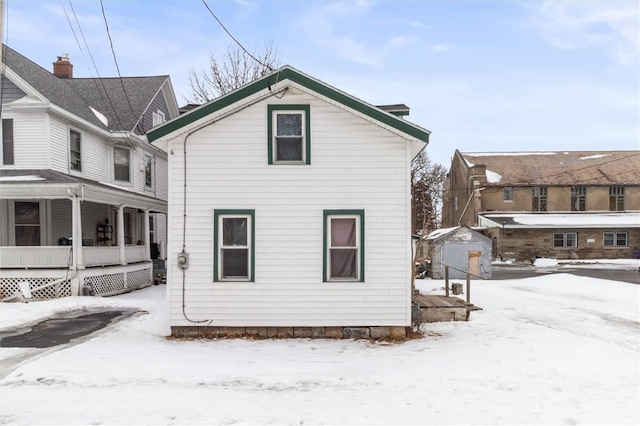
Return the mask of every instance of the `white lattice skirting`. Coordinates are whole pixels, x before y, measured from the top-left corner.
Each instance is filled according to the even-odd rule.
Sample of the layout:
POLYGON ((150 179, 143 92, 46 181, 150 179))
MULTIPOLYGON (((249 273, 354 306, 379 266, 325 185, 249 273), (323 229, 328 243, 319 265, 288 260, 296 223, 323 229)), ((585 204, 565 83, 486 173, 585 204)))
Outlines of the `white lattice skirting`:
MULTIPOLYGON (((153 283, 152 276, 152 262, 147 262, 129 265, 98 268, 89 268, 77 272, 80 287, 79 291, 80 295, 110 296, 143 288, 149 286, 153 283)), ((73 294, 71 278, 67 278, 71 273, 61 276, 61 270, 38 270, 37 272, 23 271, 14 271, 10 274, 5 270, 0 278, 0 300, 16 295, 22 295, 21 286, 28 285, 33 300, 41 300, 52 299, 77 295, 73 294)))

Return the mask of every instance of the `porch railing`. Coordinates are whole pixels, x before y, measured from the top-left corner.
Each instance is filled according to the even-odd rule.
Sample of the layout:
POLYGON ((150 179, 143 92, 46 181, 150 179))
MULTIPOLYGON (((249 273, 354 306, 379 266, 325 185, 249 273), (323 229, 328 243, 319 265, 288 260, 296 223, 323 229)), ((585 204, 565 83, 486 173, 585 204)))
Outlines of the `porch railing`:
MULTIPOLYGON (((72 259, 71 246, 1 246, 0 251, 0 268, 65 268, 72 265, 72 259)), ((108 247, 97 247, 83 246, 82 250, 83 262, 86 267, 116 265, 121 264, 120 257, 120 248, 116 246, 108 247)), ((124 263, 128 264, 145 261, 146 250, 144 246, 126 246, 124 263)))
POLYGON ((71 256, 71 246, 2 246, 0 249, 0 267, 5 268, 18 268, 29 267, 33 268, 52 267, 67 267, 72 263, 71 256))

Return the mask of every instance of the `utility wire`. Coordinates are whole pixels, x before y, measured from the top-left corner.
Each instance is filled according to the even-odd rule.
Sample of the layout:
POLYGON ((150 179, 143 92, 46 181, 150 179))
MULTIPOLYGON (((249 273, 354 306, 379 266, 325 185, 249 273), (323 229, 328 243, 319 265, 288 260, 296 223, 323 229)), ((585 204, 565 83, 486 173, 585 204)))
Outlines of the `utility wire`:
POLYGON ((136 126, 141 133, 143 133, 139 126, 140 124, 139 117, 135 112, 132 106, 127 93, 125 87, 121 73, 114 48, 104 7, 103 0, 100 0, 101 9, 103 18, 105 23, 106 32, 110 43, 110 47, 113 57, 116 68, 125 98, 130 109, 136 122, 136 126))
POLYGON ((205 0, 201 0, 210 13, 219 24, 222 28, 237 45, 250 57, 264 67, 271 71, 275 70, 269 65, 264 63, 258 59, 252 54, 234 37, 220 20, 211 9, 208 5, 205 0))

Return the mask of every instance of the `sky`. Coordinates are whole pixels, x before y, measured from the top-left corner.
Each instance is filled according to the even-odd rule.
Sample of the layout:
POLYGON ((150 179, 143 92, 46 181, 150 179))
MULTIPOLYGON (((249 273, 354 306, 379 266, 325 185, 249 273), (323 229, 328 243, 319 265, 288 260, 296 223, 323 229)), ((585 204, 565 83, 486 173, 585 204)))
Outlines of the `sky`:
MULTIPOLYGON (((236 39, 252 52, 272 41, 279 53, 281 65, 288 64, 373 105, 403 103, 412 108, 408 120, 432 131, 427 152, 433 162, 449 167, 455 149, 465 152, 612 150, 640 150, 640 1, 364 1, 261 1, 255 0, 207 1, 209 6, 236 39)), ((150 75, 170 75, 180 106, 190 98, 189 71, 206 69, 211 55, 220 56, 233 42, 200 0, 103 0, 103 6, 121 76, 150 75)), ((112 77, 118 74, 99 0, 5 0, 3 42, 50 71, 57 55, 69 54, 76 77, 112 77)))
MULTIPOLYGON (((113 297, 69 297, 50 301, 0 304, 0 331, 69 311, 133 308, 144 312, 113 324, 91 336, 52 348, 0 348, 0 421, 4 424, 379 424, 445 424, 638 425, 640 421, 640 381, 639 346, 640 285, 571 275, 542 273, 532 278, 498 281, 471 281, 471 301, 483 309, 471 312, 470 320, 421 324, 424 337, 399 343, 325 339, 166 339, 167 304, 164 284, 113 297)), ((422 294, 444 294, 444 280, 417 280, 416 285, 422 294)), ((629 267, 638 268, 640 260, 627 260, 629 267)))

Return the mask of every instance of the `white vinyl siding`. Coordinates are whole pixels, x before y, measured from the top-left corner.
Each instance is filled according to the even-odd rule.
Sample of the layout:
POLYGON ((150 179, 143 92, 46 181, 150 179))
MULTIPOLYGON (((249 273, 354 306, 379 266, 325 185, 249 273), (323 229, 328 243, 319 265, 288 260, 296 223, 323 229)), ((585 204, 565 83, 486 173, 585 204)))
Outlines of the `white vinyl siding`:
MULTIPOLYGON (((408 198, 409 143, 404 139, 353 114, 308 95, 290 89, 280 102, 284 104, 308 104, 311 108, 312 165, 303 167, 277 167, 267 163, 267 105, 279 101, 273 97, 238 112, 192 134, 187 143, 187 168, 188 182, 186 244, 190 257, 185 298, 187 316, 193 319, 210 319, 213 326, 331 326, 384 325, 406 326, 410 324, 410 242, 408 198), (255 209, 255 282, 213 282, 213 234, 211 212, 216 209, 255 209), (323 282, 323 210, 355 209, 366 210, 365 261, 366 276, 364 282, 323 282)), ((169 226, 173 243, 168 256, 171 325, 191 325, 182 314, 181 272, 174 261, 182 247, 183 151, 181 143, 171 146, 170 206, 169 226)))
POLYGON ((3 166, 7 168, 38 169, 48 168, 47 151, 47 116, 43 113, 31 113, 12 111, 10 114, 3 111, 2 118, 7 119, 13 118, 14 157, 14 161, 13 165, 3 166))

